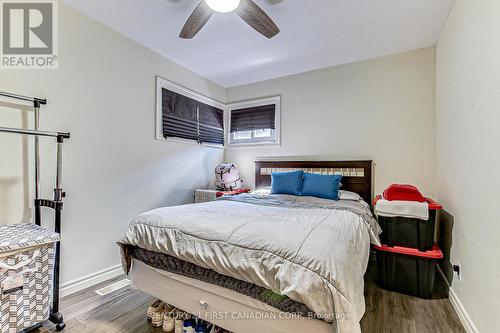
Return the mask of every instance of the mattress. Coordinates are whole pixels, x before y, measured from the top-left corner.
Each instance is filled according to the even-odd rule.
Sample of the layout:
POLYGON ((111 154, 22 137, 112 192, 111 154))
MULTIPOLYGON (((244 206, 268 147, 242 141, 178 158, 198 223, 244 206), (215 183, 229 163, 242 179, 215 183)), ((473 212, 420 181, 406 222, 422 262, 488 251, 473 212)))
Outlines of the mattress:
MULTIPOLYGON (((364 313, 363 276, 366 270, 371 242, 379 244, 378 236, 380 228, 374 219, 366 203, 346 200, 333 201, 301 197, 274 195, 264 196, 240 195, 235 197, 199 204, 160 208, 140 215, 131 224, 129 230, 119 243, 169 255, 202 267, 211 269, 222 275, 249 282, 304 304, 323 320, 333 322, 336 329, 342 332, 359 331, 359 321, 364 313)), ((124 252, 124 269, 129 271, 131 259, 124 252)))

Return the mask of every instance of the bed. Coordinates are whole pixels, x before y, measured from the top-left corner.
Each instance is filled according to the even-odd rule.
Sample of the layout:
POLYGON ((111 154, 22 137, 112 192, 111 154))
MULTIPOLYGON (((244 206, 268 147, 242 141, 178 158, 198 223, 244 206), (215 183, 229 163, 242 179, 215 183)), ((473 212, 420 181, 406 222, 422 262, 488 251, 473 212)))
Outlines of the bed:
POLYGON ((271 173, 299 170, 324 174, 343 174, 341 200, 335 201, 317 198, 286 195, 267 195, 264 191, 224 198, 207 203, 159 208, 142 214, 132 221, 127 233, 120 242, 123 266, 136 288, 233 332, 360 332, 359 322, 364 313, 363 278, 368 263, 370 243, 379 244, 380 228, 374 219, 368 204, 372 197, 372 161, 296 161, 266 161, 255 163, 255 188, 264 188, 271 184, 271 173))

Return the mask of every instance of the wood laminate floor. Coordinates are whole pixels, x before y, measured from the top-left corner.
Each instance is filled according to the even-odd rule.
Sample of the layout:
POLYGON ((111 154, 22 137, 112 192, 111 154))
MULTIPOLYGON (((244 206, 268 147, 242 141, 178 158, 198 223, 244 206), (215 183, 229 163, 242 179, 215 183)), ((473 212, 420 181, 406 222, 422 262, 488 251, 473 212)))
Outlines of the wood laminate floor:
MULTIPOLYGON (((374 281, 374 267, 370 265, 366 278, 365 288, 366 312, 361 322, 362 332, 384 333, 388 332, 401 333, 431 333, 441 332, 446 333, 453 332, 460 333, 465 332, 450 302, 444 295, 445 286, 440 277, 436 276, 437 290, 432 300, 424 300, 384 290, 378 287, 374 281)), ((153 329, 146 320, 145 315, 148 306, 153 301, 152 297, 140 291, 129 288, 124 288, 104 296, 100 296, 93 291, 113 281, 110 281, 62 299, 61 307, 67 326, 64 333, 95 333, 99 332, 112 333, 147 333, 151 332, 160 333, 162 329, 153 329)), ((54 330, 49 323, 45 328, 38 330, 37 333, 46 333, 54 330)))

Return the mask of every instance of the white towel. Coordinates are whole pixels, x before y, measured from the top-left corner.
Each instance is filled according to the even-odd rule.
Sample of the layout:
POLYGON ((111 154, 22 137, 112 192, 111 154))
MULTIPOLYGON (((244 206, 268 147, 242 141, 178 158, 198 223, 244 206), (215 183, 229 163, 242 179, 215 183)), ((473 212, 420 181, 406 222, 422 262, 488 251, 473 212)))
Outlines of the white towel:
POLYGON ((421 202, 405 201, 390 201, 383 199, 377 201, 375 208, 375 214, 378 216, 394 217, 401 216, 399 217, 415 218, 424 220, 428 220, 429 216, 429 210, 427 202, 419 203, 421 202))

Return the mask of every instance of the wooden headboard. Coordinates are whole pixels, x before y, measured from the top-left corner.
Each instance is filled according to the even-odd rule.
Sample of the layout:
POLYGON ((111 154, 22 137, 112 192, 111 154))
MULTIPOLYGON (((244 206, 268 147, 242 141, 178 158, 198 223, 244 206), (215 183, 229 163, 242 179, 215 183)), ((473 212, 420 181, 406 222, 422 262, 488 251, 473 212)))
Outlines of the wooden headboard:
POLYGON ((372 161, 255 161, 255 188, 259 188, 271 185, 271 172, 287 172, 299 170, 306 172, 322 174, 339 174, 343 176, 342 181, 342 189, 358 193, 367 203, 371 204, 373 198, 372 185, 372 161))

